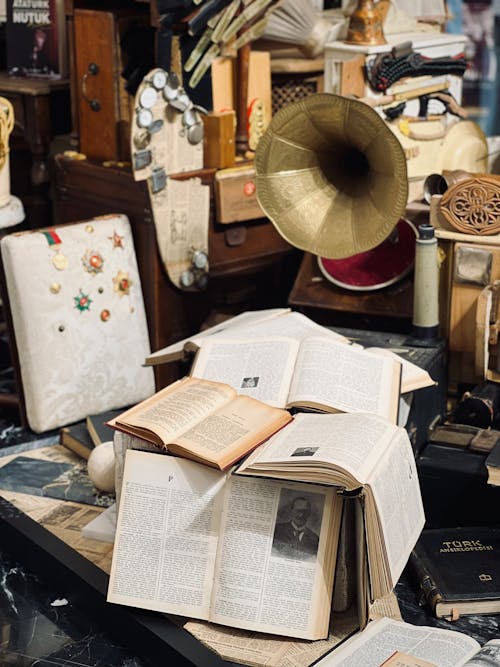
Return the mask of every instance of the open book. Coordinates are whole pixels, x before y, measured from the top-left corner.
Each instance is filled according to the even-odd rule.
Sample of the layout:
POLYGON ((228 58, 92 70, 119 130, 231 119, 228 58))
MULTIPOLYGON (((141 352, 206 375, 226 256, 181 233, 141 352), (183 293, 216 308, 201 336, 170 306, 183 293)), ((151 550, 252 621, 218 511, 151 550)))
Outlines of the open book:
POLYGON ((289 308, 277 308, 275 309, 266 309, 254 311, 246 311, 208 328, 200 332, 171 344, 148 355, 145 359, 144 365, 156 365, 184 359, 187 353, 197 349, 198 341, 215 334, 240 327, 249 326, 266 321, 290 312, 289 308))
POLYGON ((230 475, 188 460, 157 453, 129 450, 126 455, 124 474, 108 593, 109 602, 211 621, 233 627, 307 639, 326 638, 328 634, 335 566, 343 501, 335 488, 230 475), (292 520, 302 532, 302 537, 288 534, 292 520))
MULTIPOLYGON (((146 357, 145 365, 153 365, 183 359, 198 352, 203 342, 209 339, 217 340, 236 339, 253 340, 274 337, 292 338, 299 342, 312 335, 330 338, 348 344, 352 343, 348 337, 339 332, 318 324, 303 314, 289 309, 268 309, 256 311, 247 311, 192 336, 172 344, 146 357)), ((369 347, 369 351, 391 357, 402 364, 401 392, 404 393, 435 384, 428 372, 401 355, 388 348, 369 347)), ((355 347, 362 348, 358 343, 355 347)))
POLYGON ((413 451, 406 431, 392 424, 386 419, 370 414, 341 414, 325 415, 303 413, 295 415, 293 422, 252 453, 237 469, 237 474, 249 475, 336 485, 350 492, 360 490, 362 499, 364 539, 366 543, 368 591, 372 600, 382 597, 392 590, 399 578, 424 525, 425 519, 413 451))
POLYGON ((482 647, 476 640, 462 633, 453 630, 424 626, 416 626, 405 622, 384 618, 370 622, 366 628, 349 639, 338 648, 316 663, 316 667, 349 667, 353 666, 378 667, 389 665, 415 667, 422 665, 434 667, 491 666, 500 665, 500 640, 491 640, 482 647), (399 656, 397 661, 391 661, 392 656, 400 652, 405 653, 404 660, 399 656))
POLYGON ((301 339, 284 336, 240 339, 213 337, 202 341, 191 370, 191 376, 225 382, 241 393, 258 399, 276 407, 308 409, 330 412, 372 412, 397 423, 401 380, 401 364, 393 356, 374 354, 358 346, 348 344, 332 335, 308 335, 301 339))
POLYGON ((238 395, 234 389, 223 383, 183 377, 110 421, 109 425, 154 444, 160 449, 222 469, 229 467, 290 421, 292 417, 287 411, 269 406, 251 397, 238 395))

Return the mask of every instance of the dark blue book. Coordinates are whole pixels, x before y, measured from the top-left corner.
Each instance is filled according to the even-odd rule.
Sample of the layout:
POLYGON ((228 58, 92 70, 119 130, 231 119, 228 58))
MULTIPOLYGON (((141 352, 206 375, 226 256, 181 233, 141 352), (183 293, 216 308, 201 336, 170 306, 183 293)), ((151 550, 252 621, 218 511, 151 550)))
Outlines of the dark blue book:
POLYGON ((59 434, 60 438, 59 440, 60 444, 73 451, 87 461, 91 452, 94 448, 94 443, 87 428, 86 420, 83 420, 61 428, 59 434))
POLYGON ((97 446, 105 442, 113 440, 114 433, 114 429, 107 425, 108 422, 124 412, 128 408, 124 407, 119 409, 110 410, 102 413, 87 416, 86 421, 86 426, 93 445, 97 446))

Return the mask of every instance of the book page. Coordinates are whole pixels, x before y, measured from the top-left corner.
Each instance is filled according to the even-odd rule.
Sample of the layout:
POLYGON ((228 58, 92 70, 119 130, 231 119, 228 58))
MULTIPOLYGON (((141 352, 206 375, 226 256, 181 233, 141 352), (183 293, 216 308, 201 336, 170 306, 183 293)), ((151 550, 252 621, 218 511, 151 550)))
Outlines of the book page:
POLYGON ((398 361, 402 366, 401 389, 401 393, 406 393, 417 389, 435 385, 436 383, 427 371, 402 356, 397 354, 391 350, 386 348, 382 348, 370 347, 365 349, 370 352, 391 357, 398 361))
POLYGON ((347 612, 332 613, 328 639, 314 641, 300 640, 222 626, 201 621, 189 621, 184 625, 185 629, 196 637, 200 641, 221 655, 224 660, 255 667, 308 667, 359 628, 358 620, 355 610, 352 606, 347 612))
POLYGON ((431 663, 427 661, 399 651, 396 651, 390 658, 383 663, 380 667, 439 667, 435 663, 431 663))
POLYGON ((140 438, 118 431, 114 435, 113 441, 115 480, 115 492, 117 509, 119 507, 122 487, 126 453, 128 449, 134 449, 157 452, 158 448, 154 445, 140 438))
POLYGON ((301 406, 307 404, 312 404, 319 407, 324 406, 343 412, 372 412, 386 417, 396 423, 399 402, 401 366, 391 358, 372 354, 356 347, 343 344, 326 337, 310 337, 301 342, 288 399, 290 406, 301 406))
POLYGON ((369 610, 369 619, 373 620, 384 617, 388 617, 397 620, 403 620, 397 597, 394 591, 391 591, 388 595, 374 601, 369 610))
POLYGON ((175 439, 170 448, 175 453, 188 452, 203 461, 215 463, 221 468, 225 468, 234 463, 293 419, 291 415, 285 410, 275 408, 247 396, 237 396, 235 399, 224 405, 207 417, 192 427, 181 436, 175 439))
POLYGON ((251 454, 239 467, 237 474, 269 475, 279 478, 298 479, 339 485, 350 490, 363 486, 368 487, 366 495, 366 527, 372 597, 377 598, 387 593, 396 583, 422 530, 425 518, 413 452, 406 431, 375 415, 357 414, 343 414, 323 415, 303 413, 295 415, 293 423, 251 454))
POLYGON ((216 552, 225 474, 190 461, 156 453, 127 450, 121 498, 118 516, 114 551, 107 600, 119 604, 207 619, 216 552))
POLYGON ((225 497, 212 603, 211 620, 226 625, 299 638, 312 639, 326 638, 328 634, 334 568, 340 525, 342 501, 333 488, 232 476, 225 497))
MULTIPOLYGON (((118 427, 125 427, 130 426, 145 430, 155 434, 160 441, 158 445, 167 445, 180 434, 191 427, 212 412, 235 396, 235 392, 229 386, 218 383, 212 383, 190 378, 183 378, 138 404, 118 417, 114 421, 118 427)), ((132 434, 141 436, 140 430, 132 434)), ((147 437, 146 432, 142 437, 147 437)))
POLYGON ((222 322, 174 343, 148 355, 145 360, 145 365, 155 365, 169 359, 182 359, 185 346, 188 342, 193 347, 197 346, 198 341, 220 332, 243 326, 250 325, 260 321, 280 316, 289 312, 289 308, 277 308, 275 309, 266 309, 254 311, 246 311, 222 322))
POLYGON ((345 485, 349 489, 357 488, 368 480, 371 472, 398 428, 385 419, 371 414, 325 414, 299 413, 294 416, 294 421, 283 430, 270 438, 266 443, 254 451, 239 467, 238 473, 256 474, 261 470, 292 479, 298 479, 306 469, 308 478, 325 483, 345 485))
POLYGON ((455 631, 423 626, 417 626, 386 618, 369 622, 366 628, 349 639, 342 645, 317 663, 315 667, 378 667, 398 650, 437 664, 441 667, 459 667, 480 648, 478 642, 471 638, 455 631))
POLYGON ((282 337, 255 339, 250 338, 236 339, 215 337, 202 342, 191 371, 193 377, 223 382, 231 386, 239 393, 252 397, 276 407, 285 408, 299 343, 300 342, 291 338, 282 337))
POLYGON ((283 336, 297 340, 302 340, 308 336, 313 335, 318 335, 325 336, 346 344, 350 344, 349 340, 344 336, 334 331, 315 322, 303 314, 296 312, 288 312, 284 316, 277 318, 263 320, 252 323, 245 323, 244 327, 226 329, 216 334, 217 339, 242 337, 247 338, 263 338, 279 336, 283 336))
MULTIPOLYGON (((367 493, 367 540, 369 563, 376 568, 378 563, 386 561, 389 569, 390 579, 387 583, 388 591, 393 588, 400 576, 423 528, 425 521, 423 506, 414 455, 407 432, 403 429, 398 429, 394 434, 390 444, 384 450, 370 476, 368 482, 375 506, 370 507, 371 496, 367 493), (377 519, 379 523, 379 528, 373 524, 377 519), (381 536, 377 531, 380 527, 381 536)), ((370 569, 372 585, 376 573, 370 569)), ((374 598, 381 594, 374 590, 374 598)))
POLYGON ((487 642, 481 648, 472 658, 465 663, 466 667, 492 667, 495 665, 500 665, 500 640, 494 639, 487 642))

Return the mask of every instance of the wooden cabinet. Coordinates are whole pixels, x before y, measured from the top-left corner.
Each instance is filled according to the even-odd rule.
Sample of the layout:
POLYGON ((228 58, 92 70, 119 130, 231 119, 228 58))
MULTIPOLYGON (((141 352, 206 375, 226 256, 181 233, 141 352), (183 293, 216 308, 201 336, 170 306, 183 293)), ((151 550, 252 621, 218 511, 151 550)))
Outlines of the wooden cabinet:
POLYGON ((126 37, 127 31, 147 25, 149 17, 144 11, 132 10, 109 11, 82 9, 76 8, 74 16, 75 35, 75 79, 79 134, 79 151, 94 159, 111 160, 130 160, 130 132, 133 98, 126 90, 126 81, 123 74, 127 67, 127 59, 122 48, 122 40, 126 37))
POLYGON ((122 42, 125 32, 133 22, 137 22, 144 28, 151 27, 141 43, 135 43, 132 48, 135 64, 146 68, 142 75, 146 74, 148 65, 154 66, 156 31, 160 24, 156 9, 156 0, 148 2, 139 2, 131 0, 65 0, 66 27, 70 80, 72 128, 72 144, 93 159, 107 159, 124 160, 128 152, 128 132, 130 108, 133 98, 126 93, 123 75, 129 64, 122 42))

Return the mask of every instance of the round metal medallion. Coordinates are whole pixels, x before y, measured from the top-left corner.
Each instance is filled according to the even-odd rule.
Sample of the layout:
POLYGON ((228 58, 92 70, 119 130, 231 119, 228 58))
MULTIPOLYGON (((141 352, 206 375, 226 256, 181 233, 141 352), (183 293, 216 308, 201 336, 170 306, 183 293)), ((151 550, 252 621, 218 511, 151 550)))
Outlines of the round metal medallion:
POLYGON ((153 75, 152 79, 152 83, 155 89, 162 90, 165 86, 167 82, 167 76, 165 70, 157 70, 153 75))
POLYGON ((139 102, 141 106, 146 109, 151 109, 154 105, 157 99, 158 95, 156 90, 152 87, 147 87, 142 90, 139 97, 139 102))
POLYGON ((150 134, 154 134, 162 129, 164 123, 162 119, 157 119, 153 121, 154 122, 150 125, 149 130, 150 134))
POLYGON ((180 282, 181 286, 186 288, 191 287, 194 283, 194 275, 192 271, 190 270, 186 270, 184 271, 183 271, 180 277, 180 282))
POLYGON ((68 266, 68 258, 64 255, 62 253, 58 252, 52 258, 52 262, 54 266, 57 270, 65 270, 68 266))
POLYGON ((153 116, 152 112, 148 109, 143 108, 138 110, 137 117, 137 123, 139 127, 144 128, 149 128, 153 121, 153 116))
POLYGON ((170 105, 178 111, 183 112, 191 106, 191 102, 188 95, 185 91, 180 91, 176 97, 169 101, 170 105))
POLYGON ((175 99, 178 93, 180 84, 179 80, 176 74, 172 72, 170 72, 167 77, 167 81, 165 86, 163 90, 163 94, 166 100, 169 101, 175 99))
POLYGON ((136 148, 141 150, 147 147, 151 140, 150 134, 147 130, 143 128, 137 132, 134 136, 133 141, 136 148))
POLYGON ((187 129, 187 137, 190 144, 195 145, 199 143, 203 140, 204 134, 204 127, 202 123, 198 122, 187 129))

